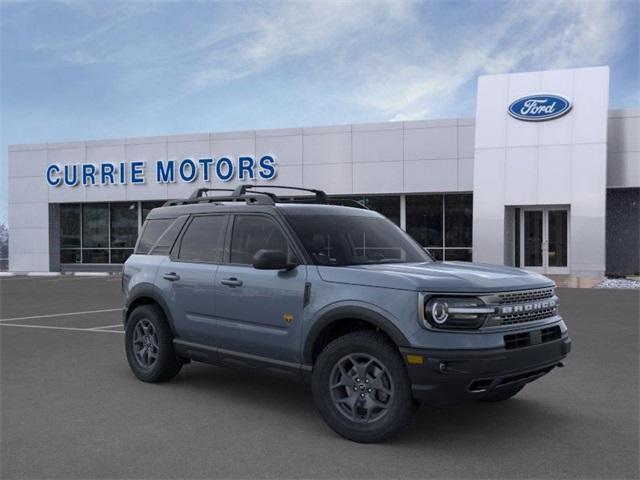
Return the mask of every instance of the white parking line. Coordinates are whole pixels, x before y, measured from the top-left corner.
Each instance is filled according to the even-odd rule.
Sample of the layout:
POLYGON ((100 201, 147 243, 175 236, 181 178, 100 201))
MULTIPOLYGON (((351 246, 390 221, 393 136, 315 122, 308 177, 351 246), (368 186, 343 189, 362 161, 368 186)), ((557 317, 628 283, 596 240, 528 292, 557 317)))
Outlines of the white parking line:
POLYGON ((44 329, 59 330, 76 331, 93 332, 116 333, 124 333, 124 331, 112 330, 102 330, 88 329, 69 327, 49 326, 37 325, 15 324, 0 323, 0 327, 14 327, 29 328, 44 329))
POLYGON ((114 309, 109 309, 86 311, 63 313, 51 314, 31 316, 20 317, 6 318, 0 319, 0 322, 15 321, 36 319, 45 318, 61 317, 68 316, 80 315, 100 313, 122 311, 122 308, 112 308, 114 309))
POLYGON ((124 324, 120 323, 119 324, 103 326, 89 328, 89 330, 97 330, 108 329, 118 327, 123 327, 123 325, 124 324))

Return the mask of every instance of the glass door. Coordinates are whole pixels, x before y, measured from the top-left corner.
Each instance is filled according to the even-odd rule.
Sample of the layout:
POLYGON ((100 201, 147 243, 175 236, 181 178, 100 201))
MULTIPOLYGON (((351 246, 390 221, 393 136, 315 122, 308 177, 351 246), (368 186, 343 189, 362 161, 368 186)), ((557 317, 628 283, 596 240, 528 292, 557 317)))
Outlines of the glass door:
POLYGON ((568 249, 569 223, 568 209, 559 207, 524 207, 519 217, 519 264, 524 268, 536 271, 540 273, 559 274, 566 274, 570 272, 568 263, 569 255, 568 249))
POLYGON ((543 210, 523 210, 522 220, 523 224, 521 227, 523 245, 521 245, 522 258, 520 264, 525 268, 542 272, 544 271, 543 252, 544 239, 543 236, 543 210))
POLYGON ((546 209, 546 234, 545 247, 546 253, 547 273, 558 274, 562 274, 569 273, 568 262, 568 209, 546 209))

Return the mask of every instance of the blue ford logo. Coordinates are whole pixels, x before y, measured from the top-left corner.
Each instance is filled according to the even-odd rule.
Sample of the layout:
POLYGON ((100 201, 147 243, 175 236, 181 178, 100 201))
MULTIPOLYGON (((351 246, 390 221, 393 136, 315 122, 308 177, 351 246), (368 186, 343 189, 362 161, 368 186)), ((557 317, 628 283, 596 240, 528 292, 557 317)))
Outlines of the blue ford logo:
POLYGON ((546 94, 540 94, 538 95, 531 95, 520 98, 511 103, 508 110, 510 115, 517 119, 527 121, 543 121, 561 117, 570 111, 572 104, 569 99, 558 95, 546 94))

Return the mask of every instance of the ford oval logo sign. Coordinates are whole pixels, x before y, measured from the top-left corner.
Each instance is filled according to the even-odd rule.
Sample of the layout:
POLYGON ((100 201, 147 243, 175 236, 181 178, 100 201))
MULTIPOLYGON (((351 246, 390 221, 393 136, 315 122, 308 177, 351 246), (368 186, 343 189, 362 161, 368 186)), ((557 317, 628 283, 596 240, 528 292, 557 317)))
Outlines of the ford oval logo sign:
POLYGON ((511 103, 508 109, 510 115, 517 119, 527 121, 544 121, 560 117, 569 112, 572 107, 571 101, 567 98, 559 95, 547 94, 540 94, 536 95, 531 95, 520 98, 511 103))

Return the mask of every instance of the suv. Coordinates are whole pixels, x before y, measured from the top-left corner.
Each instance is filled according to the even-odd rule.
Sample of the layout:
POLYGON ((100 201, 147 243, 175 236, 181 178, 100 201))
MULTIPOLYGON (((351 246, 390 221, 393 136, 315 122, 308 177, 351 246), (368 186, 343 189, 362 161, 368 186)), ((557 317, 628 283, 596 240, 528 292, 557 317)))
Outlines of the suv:
POLYGON ((170 380, 190 361, 249 368, 311 383, 317 409, 331 428, 344 437, 359 442, 376 442, 390 437, 408 423, 419 402, 438 407, 467 400, 502 401, 514 396, 527 384, 561 365, 572 343, 559 312, 554 283, 543 276, 516 268, 459 262, 437 262, 394 223, 350 200, 330 200, 323 191, 281 187, 306 191, 307 197, 278 197, 262 186, 243 185, 220 196, 209 196, 214 189, 199 189, 187 200, 170 201, 149 213, 134 253, 125 263, 123 274, 125 342, 127 359, 134 374, 145 383, 170 380))

